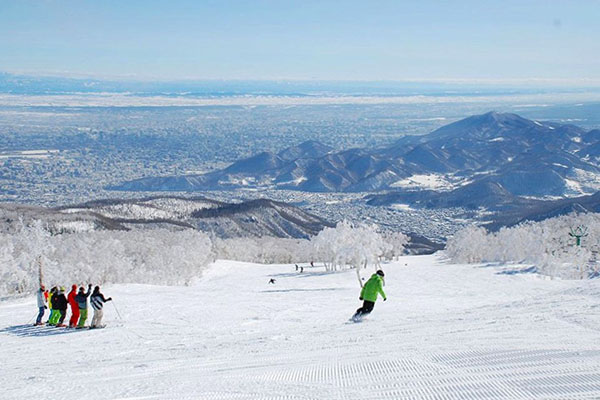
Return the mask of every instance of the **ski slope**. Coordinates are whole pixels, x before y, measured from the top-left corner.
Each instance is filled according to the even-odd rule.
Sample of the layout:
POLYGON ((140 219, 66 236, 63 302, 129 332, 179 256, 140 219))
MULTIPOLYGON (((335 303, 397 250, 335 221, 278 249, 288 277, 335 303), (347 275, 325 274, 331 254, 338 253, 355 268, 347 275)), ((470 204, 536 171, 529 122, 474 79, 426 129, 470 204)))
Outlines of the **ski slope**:
POLYGON ((600 281, 554 281, 526 272, 526 266, 452 265, 437 255, 404 257, 397 263, 384 265, 388 302, 378 301, 373 313, 360 324, 347 321, 357 307, 359 290, 355 272, 325 273, 322 268, 305 268, 303 275, 296 272, 293 265, 257 265, 227 261, 216 261, 192 287, 165 287, 142 285, 114 285, 103 289, 105 295, 114 297, 121 319, 110 302, 105 307, 106 329, 81 331, 25 325, 36 313, 34 297, 0 301, 0 399, 54 398, 131 399, 600 399, 600 281), (276 279, 275 285, 267 284, 270 278, 276 279))

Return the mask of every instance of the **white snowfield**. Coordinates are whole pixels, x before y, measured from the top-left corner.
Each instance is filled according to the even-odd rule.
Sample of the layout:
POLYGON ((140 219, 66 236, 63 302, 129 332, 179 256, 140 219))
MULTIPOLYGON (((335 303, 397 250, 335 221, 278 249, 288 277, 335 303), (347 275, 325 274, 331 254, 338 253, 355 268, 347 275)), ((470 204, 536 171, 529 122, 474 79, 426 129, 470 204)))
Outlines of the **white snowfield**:
POLYGON ((105 287, 104 294, 114 298, 122 320, 110 302, 105 307, 106 330, 70 330, 26 325, 36 311, 34 298, 0 301, 0 399, 58 398, 125 399, 600 399, 600 280, 574 281, 551 280, 526 272, 526 266, 451 265, 436 255, 405 257, 399 262, 385 265, 387 301, 378 301, 372 314, 360 324, 347 321, 359 304, 355 271, 324 273, 322 268, 305 268, 303 275, 295 271, 294 265, 257 265, 219 260, 192 287, 164 287, 141 285, 117 285, 105 287))

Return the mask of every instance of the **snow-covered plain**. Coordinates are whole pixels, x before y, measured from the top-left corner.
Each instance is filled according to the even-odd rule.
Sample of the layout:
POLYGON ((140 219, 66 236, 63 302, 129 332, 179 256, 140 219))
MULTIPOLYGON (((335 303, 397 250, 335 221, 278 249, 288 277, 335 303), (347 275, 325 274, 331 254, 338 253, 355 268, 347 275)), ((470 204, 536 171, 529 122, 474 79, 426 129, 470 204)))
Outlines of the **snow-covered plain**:
POLYGON ((180 107, 203 106, 245 106, 249 107, 282 105, 286 106, 309 105, 386 104, 407 104, 490 103, 495 102, 510 103, 512 107, 538 107, 543 105, 526 103, 542 103, 547 102, 553 104, 581 102, 597 102, 600 98, 597 92, 561 91, 558 96, 556 92, 542 93, 520 93, 509 95, 504 94, 499 96, 494 94, 468 95, 399 95, 389 96, 367 95, 313 95, 305 96, 289 95, 245 95, 223 96, 166 96, 158 94, 141 96, 130 93, 116 92, 89 93, 49 94, 41 95, 0 93, 0 107, 128 107, 161 106, 180 107))
POLYGON ((130 399, 600 399, 600 281, 551 280, 527 272, 527 266, 449 264, 441 255, 404 257, 399 262, 384 265, 388 302, 378 301, 372 315, 359 325, 347 321, 359 304, 355 271, 325 273, 322 268, 306 268, 303 274, 297 273, 293 265, 260 265, 218 260, 190 287, 171 287, 140 285, 115 285, 104 288, 105 295, 113 296, 122 320, 111 303, 107 303, 105 314, 106 329, 78 331, 26 325, 35 313, 34 297, 0 301, 0 399, 51 398, 130 399), (270 278, 276 279, 275 285, 267 284, 270 278))

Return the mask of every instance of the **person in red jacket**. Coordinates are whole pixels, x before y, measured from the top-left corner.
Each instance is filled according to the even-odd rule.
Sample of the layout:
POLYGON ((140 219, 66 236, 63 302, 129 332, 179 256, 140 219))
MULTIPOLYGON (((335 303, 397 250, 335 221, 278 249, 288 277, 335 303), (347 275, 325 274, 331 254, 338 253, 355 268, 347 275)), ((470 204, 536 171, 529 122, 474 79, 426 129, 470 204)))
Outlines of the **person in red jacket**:
POLYGON ((69 304, 71 308, 72 315, 69 322, 69 327, 72 328, 76 327, 80 316, 79 307, 78 303, 75 298, 77 294, 77 285, 72 285, 72 289, 69 293, 67 298, 69 304))

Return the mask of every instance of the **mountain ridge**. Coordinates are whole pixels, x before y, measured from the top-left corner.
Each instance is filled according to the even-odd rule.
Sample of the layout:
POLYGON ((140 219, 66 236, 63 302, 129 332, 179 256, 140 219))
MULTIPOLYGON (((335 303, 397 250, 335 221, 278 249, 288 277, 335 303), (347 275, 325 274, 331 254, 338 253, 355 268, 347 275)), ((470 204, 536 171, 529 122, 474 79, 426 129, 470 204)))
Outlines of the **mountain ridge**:
POLYGON ((456 189, 461 181, 487 179, 501 185, 512 194, 518 196, 573 196, 593 193, 600 188, 596 179, 583 179, 586 174, 600 177, 600 130, 587 131, 574 125, 528 120, 516 114, 493 112, 472 116, 444 126, 426 135, 405 137, 388 147, 375 149, 357 148, 335 151, 330 147, 315 141, 307 141, 276 152, 262 152, 235 162, 223 169, 200 175, 180 175, 161 177, 146 177, 126 182, 107 188, 114 190, 141 191, 173 191, 228 190, 243 188, 262 188, 296 190, 311 192, 374 192, 392 189, 405 179, 420 175, 443 176, 452 180, 456 189))
POLYGON ((35 220, 43 220, 51 232, 58 233, 98 230, 128 230, 160 227, 170 229, 195 229, 221 238, 270 236, 281 238, 307 238, 316 234, 325 227, 334 226, 329 221, 305 211, 291 204, 265 199, 252 200, 239 203, 227 203, 202 197, 164 196, 152 196, 138 199, 107 199, 90 201, 80 204, 50 208, 14 205, 0 205, 0 215, 3 219, 0 229, 10 231, 12 224, 19 223, 28 224, 35 220))

